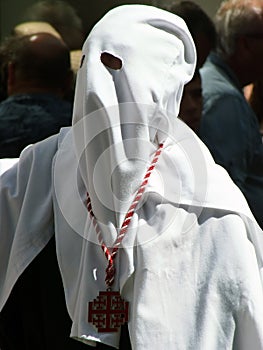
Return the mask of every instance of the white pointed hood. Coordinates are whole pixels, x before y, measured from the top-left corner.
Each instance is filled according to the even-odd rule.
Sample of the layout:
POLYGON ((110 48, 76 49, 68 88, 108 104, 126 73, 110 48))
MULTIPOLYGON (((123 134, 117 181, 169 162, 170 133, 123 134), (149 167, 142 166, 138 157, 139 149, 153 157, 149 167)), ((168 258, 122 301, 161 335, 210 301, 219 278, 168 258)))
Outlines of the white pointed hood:
POLYGON ((110 222, 116 227, 120 227, 124 216, 149 164, 152 155, 160 143, 173 133, 174 121, 178 114, 184 84, 191 80, 195 67, 196 57, 194 44, 190 34, 183 20, 168 12, 150 6, 128 5, 113 9, 101 19, 91 32, 83 48, 82 64, 77 77, 73 125, 77 155, 80 160, 81 175, 91 198, 94 213, 101 226, 110 222), (110 69, 101 62, 101 54, 106 52, 120 59, 122 65, 119 70, 110 69))

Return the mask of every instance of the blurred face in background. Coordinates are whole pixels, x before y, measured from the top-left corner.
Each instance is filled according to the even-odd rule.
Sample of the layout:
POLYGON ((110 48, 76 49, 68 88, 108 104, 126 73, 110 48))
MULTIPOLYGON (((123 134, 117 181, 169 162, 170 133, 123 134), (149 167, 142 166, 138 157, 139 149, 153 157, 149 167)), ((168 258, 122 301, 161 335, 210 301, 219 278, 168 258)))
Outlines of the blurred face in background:
POLYGON ((198 69, 193 78, 189 83, 185 85, 182 99, 180 107, 179 118, 185 122, 193 131, 197 132, 199 128, 202 112, 203 101, 202 96, 202 92, 201 77, 198 69))

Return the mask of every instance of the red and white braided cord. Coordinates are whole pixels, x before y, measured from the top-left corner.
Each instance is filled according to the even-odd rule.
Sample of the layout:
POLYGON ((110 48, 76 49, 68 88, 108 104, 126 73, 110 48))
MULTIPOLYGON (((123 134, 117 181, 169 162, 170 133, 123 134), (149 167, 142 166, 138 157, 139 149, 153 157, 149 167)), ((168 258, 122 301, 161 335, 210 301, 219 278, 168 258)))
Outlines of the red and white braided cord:
POLYGON ((108 265, 106 269, 106 274, 105 281, 107 286, 110 287, 114 284, 115 273, 114 260, 118 251, 120 245, 126 233, 127 233, 128 227, 134 214, 136 208, 143 194, 148 183, 149 178, 151 174, 155 167, 163 148, 163 144, 160 144, 159 147, 155 153, 152 161, 146 173, 134 199, 126 214, 118 236, 113 246, 112 251, 106 246, 103 240, 102 233, 96 219, 92 209, 90 197, 87 192, 87 209, 89 213, 97 235, 98 241, 101 247, 108 262, 108 265))

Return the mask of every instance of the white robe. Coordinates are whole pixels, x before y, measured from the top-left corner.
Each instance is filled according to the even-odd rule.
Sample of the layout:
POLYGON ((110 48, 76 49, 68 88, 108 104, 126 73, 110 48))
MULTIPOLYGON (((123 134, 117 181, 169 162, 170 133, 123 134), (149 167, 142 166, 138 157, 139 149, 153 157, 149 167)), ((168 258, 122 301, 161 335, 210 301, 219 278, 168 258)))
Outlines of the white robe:
MULTIPOLYGON (((172 192, 166 199, 154 189, 155 176, 167 166, 165 159, 171 153, 171 149, 166 151, 150 181, 146 195, 148 199, 133 219, 131 231, 120 252, 118 262, 119 283, 122 296, 130 302, 130 317, 129 328, 133 349, 198 349, 203 350, 220 349, 263 349, 263 297, 259 271, 262 267, 262 232, 254 221, 242 195, 221 168, 214 164, 208 153, 206 159, 212 172, 218 173, 229 187, 218 196, 218 200, 200 207, 195 203, 186 203, 183 194, 177 203, 172 201, 172 192), (236 193, 223 208, 220 200, 232 186, 236 193), (233 197, 239 207, 241 214, 231 210, 233 197)), ((91 240, 85 240, 78 230, 85 226, 91 235, 95 232, 87 214, 81 211, 74 224, 64 211, 62 202, 57 200, 60 191, 64 192, 65 204, 72 213, 80 204, 73 185, 75 181, 74 153, 71 149, 72 135, 64 130, 61 134, 61 145, 56 135, 27 149, 22 156, 19 163, 1 177, 1 242, 1 263, 0 267, 1 285, 1 307, 3 306, 16 280, 25 268, 45 245, 52 235, 56 236, 57 254, 63 280, 68 310, 73 323, 71 336, 83 341, 93 340, 102 341, 113 346, 118 347, 118 334, 98 334, 93 326, 87 322, 87 303, 96 297, 99 290, 104 290, 104 275, 106 264, 100 247, 91 240), (60 188, 54 187, 54 176, 58 176, 58 168, 62 179, 60 188)), ((175 179, 174 186, 188 192, 183 179, 175 179)), ((80 180, 78 186, 79 195, 85 199, 85 188, 80 180)), ((207 187, 207 202, 211 200, 210 191, 207 187)), ((174 145, 172 154, 179 149, 174 145)), ((183 165, 180 156, 178 161, 183 165)))

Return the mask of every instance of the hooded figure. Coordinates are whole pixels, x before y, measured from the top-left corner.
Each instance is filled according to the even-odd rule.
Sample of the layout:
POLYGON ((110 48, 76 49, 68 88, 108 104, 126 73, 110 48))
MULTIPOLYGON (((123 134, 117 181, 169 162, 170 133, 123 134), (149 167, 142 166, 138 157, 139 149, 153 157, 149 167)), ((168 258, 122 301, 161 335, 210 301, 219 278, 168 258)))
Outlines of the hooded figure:
POLYGON ((182 18, 151 6, 137 5, 125 5, 113 9, 97 23, 84 44, 81 63, 77 78, 72 127, 61 130, 60 134, 25 149, 18 163, 1 177, 0 238, 0 307, 5 304, 17 279, 45 246, 54 234, 56 242, 56 253, 62 279, 67 309, 72 323, 69 336, 91 346, 101 343, 119 349, 121 324, 127 322, 132 349, 148 350, 217 349, 263 349, 263 299, 261 278, 263 247, 262 232, 255 221, 242 194, 223 169, 215 164, 207 149, 187 126, 177 118, 184 85, 192 78, 195 69, 196 55, 192 38, 182 18))

